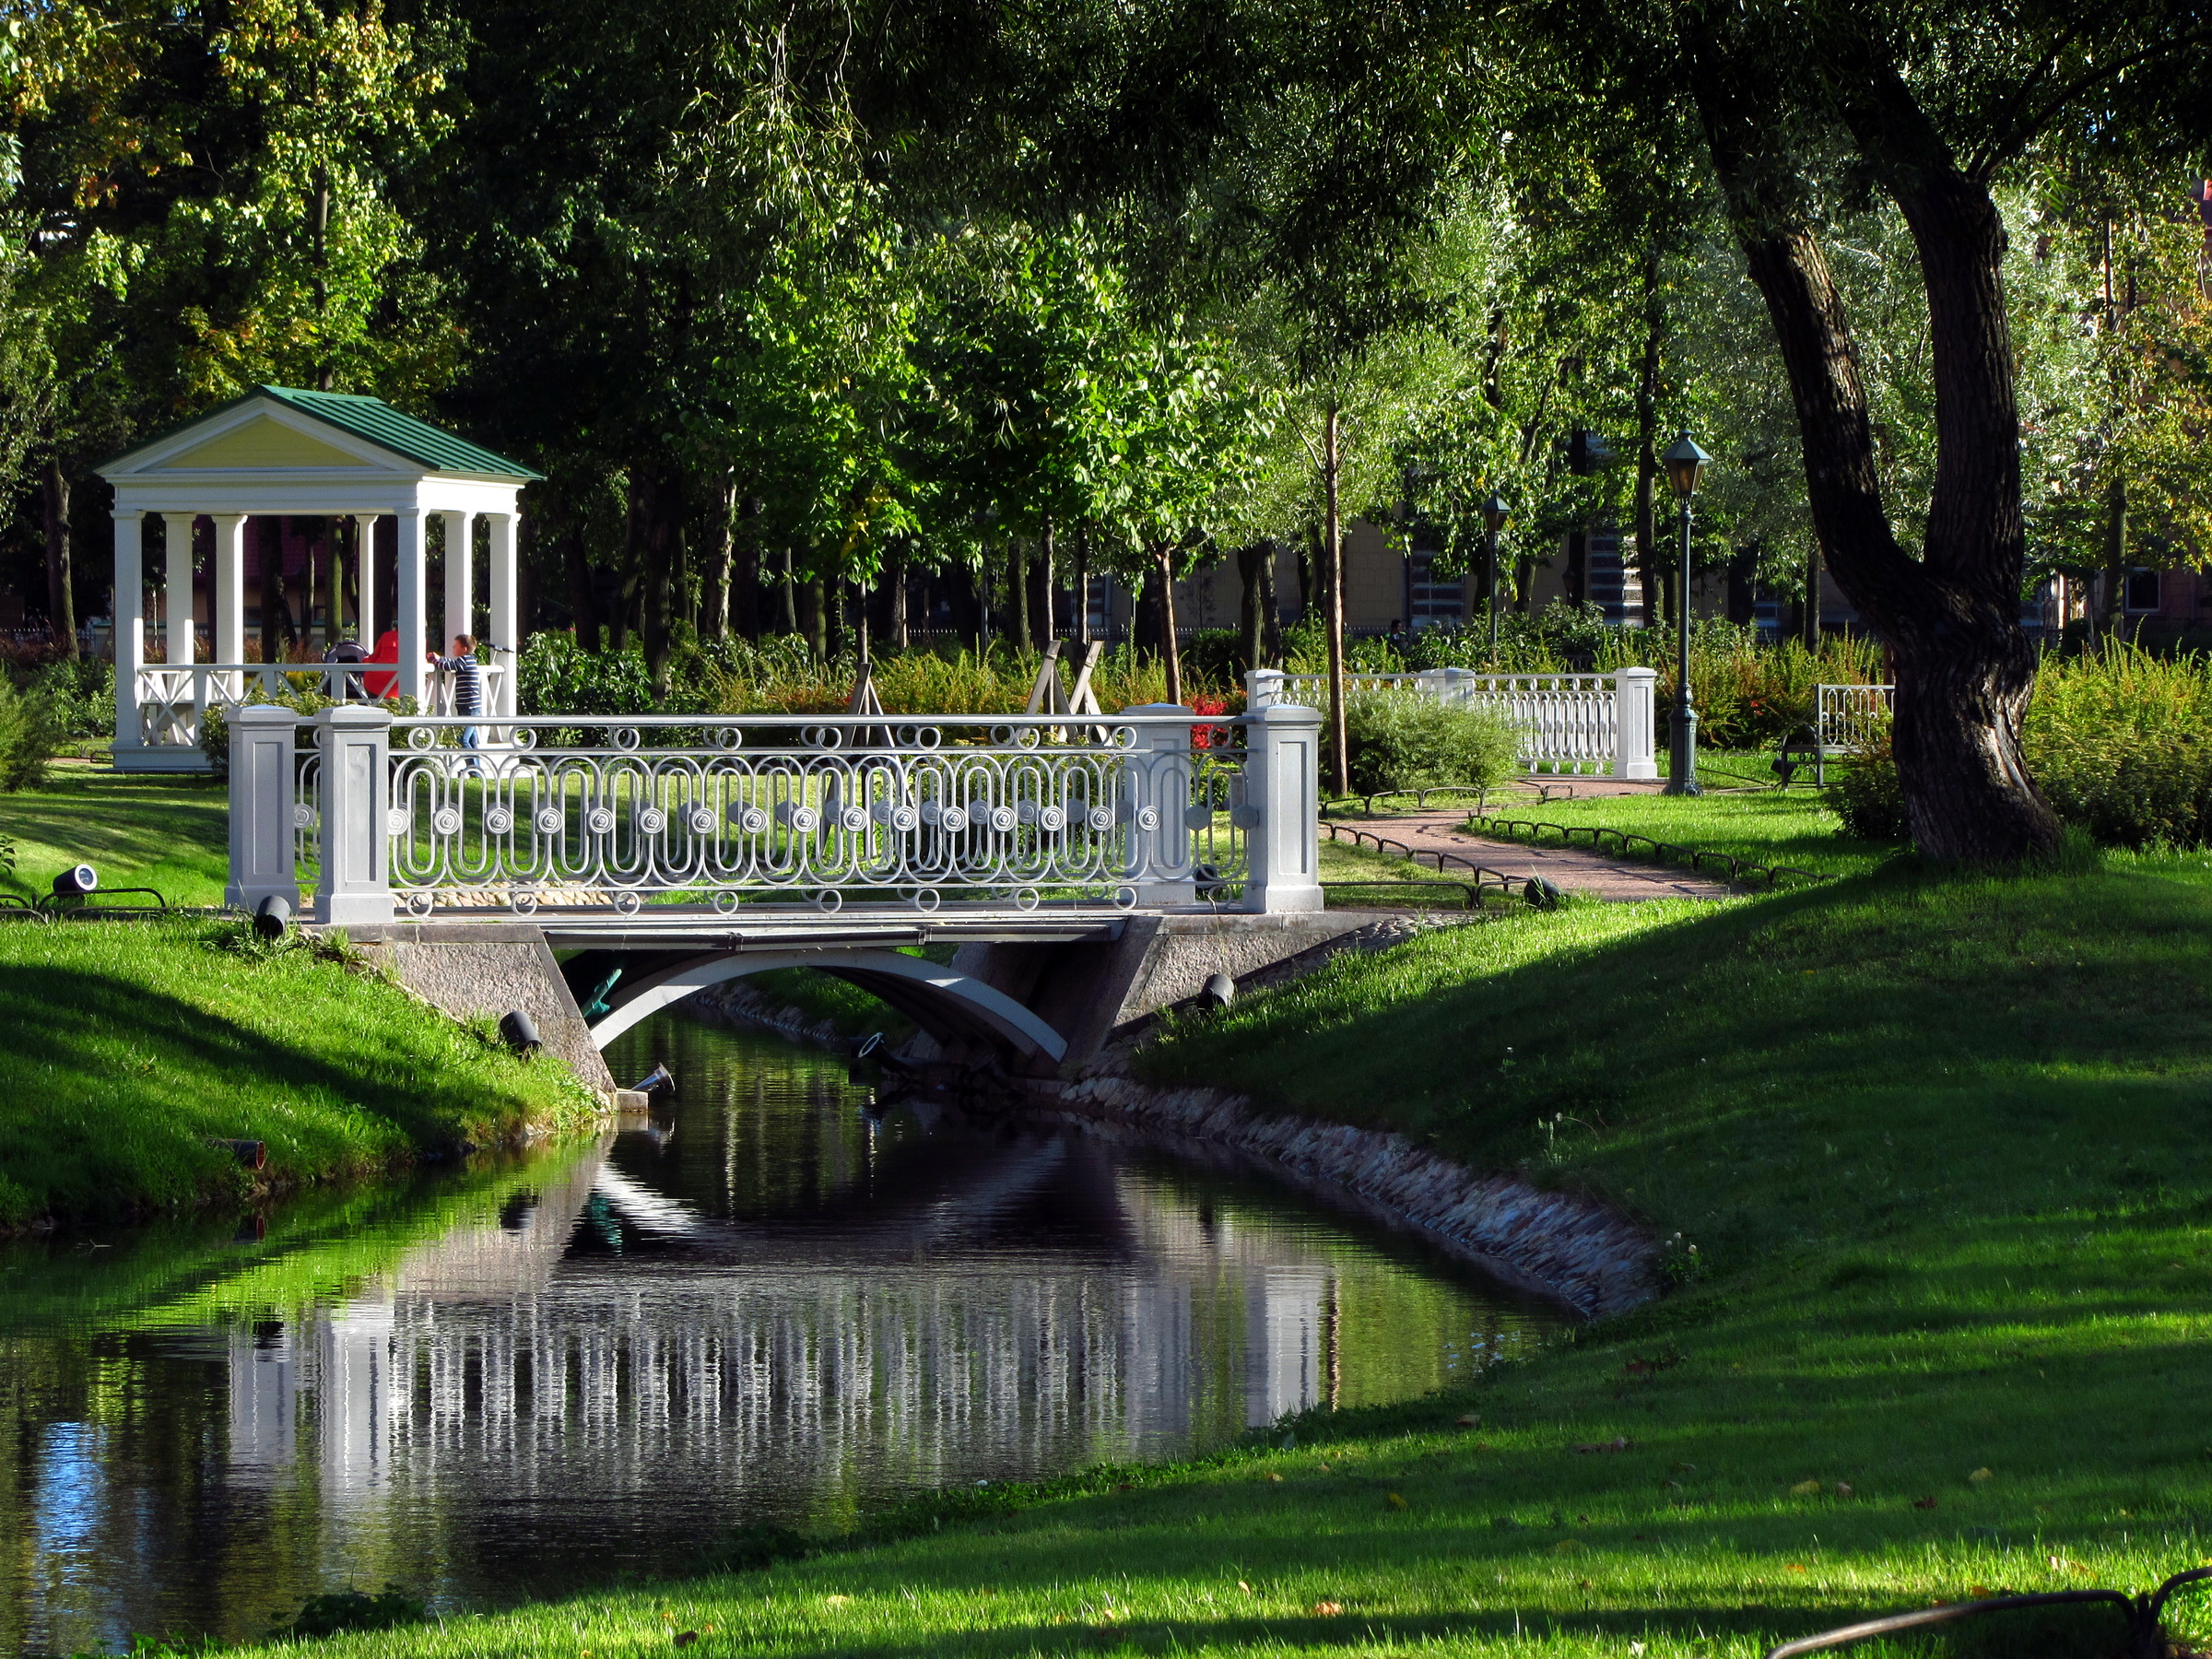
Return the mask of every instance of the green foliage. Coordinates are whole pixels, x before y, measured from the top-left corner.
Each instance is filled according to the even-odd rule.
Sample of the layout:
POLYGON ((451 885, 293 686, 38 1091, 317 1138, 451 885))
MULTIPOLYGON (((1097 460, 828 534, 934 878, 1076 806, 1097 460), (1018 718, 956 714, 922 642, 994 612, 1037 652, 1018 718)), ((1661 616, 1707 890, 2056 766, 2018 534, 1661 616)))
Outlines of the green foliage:
POLYGON ((517 710, 525 714, 563 713, 634 714, 656 712, 652 678, 641 653, 638 650, 589 652, 580 645, 571 632, 549 630, 532 635, 517 662, 517 710))
POLYGON ((280 1637, 309 1639, 357 1631, 378 1631, 425 1622, 429 1617, 426 1604, 395 1583, 389 1583, 376 1594, 354 1589, 312 1596, 293 1618, 272 1634, 280 1637))
POLYGON ((1903 792, 1895 761, 1886 741, 1870 753, 1832 764, 1833 775, 1824 793, 1829 806, 1840 821, 1843 833, 1866 840, 1898 840, 1908 834, 1903 792))
POLYGON ((50 699, 60 732, 67 739, 105 739, 112 734, 115 711, 113 665, 104 659, 83 657, 60 659, 36 667, 22 680, 23 688, 50 699))
POLYGON ((1389 790, 1414 790, 1445 783, 1489 787, 1509 774, 1515 766, 1518 742, 1513 728, 1501 715, 1483 708, 1459 708, 1413 691, 1379 688, 1356 688, 1346 702, 1351 783, 1356 794, 1369 794, 1389 790))
POLYGON ((52 695, 41 691, 22 692, 0 678, 0 792, 12 793, 41 785, 45 780, 47 765, 63 743, 65 733, 64 717, 52 695))
POLYGON ((2030 774, 2063 819, 2087 830, 2100 843, 2137 848, 2159 844, 2195 848, 2212 841, 2212 659, 2192 654, 2165 660, 2132 646, 2115 644, 2076 659, 2047 657, 2040 668, 2023 734, 2023 749, 2030 774))

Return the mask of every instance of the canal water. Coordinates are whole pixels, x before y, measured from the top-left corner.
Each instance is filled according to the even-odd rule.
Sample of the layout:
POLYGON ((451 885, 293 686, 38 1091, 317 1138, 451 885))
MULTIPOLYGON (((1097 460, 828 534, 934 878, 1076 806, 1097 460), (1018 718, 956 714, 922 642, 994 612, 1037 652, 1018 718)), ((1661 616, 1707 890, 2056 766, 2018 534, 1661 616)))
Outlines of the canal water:
POLYGON ((1007 1126, 903 1108, 880 1112, 833 1056, 674 1015, 629 1032, 609 1058, 624 1081, 665 1060, 679 1088, 603 1141, 477 1163, 400 1189, 310 1195, 272 1214, 0 1247, 0 1653, 119 1650, 134 1632, 256 1636, 324 1591, 395 1584, 445 1610, 740 1561, 770 1527, 832 1533, 918 1493, 1199 1450, 1313 1405, 1356 1406, 1415 1396, 1541 1340, 1559 1321, 1436 1257, 1263 1181, 1198 1170, 1067 1128, 1007 1126))

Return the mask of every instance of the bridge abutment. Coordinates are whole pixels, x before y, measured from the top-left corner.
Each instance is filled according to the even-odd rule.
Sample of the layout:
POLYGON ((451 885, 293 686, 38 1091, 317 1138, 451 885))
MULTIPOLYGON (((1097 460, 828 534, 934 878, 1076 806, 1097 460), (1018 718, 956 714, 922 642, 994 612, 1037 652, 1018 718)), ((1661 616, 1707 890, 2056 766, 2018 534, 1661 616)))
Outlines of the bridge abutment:
MULTIPOLYGON (((1053 943, 995 941, 966 944, 955 954, 952 968, 1019 1001, 1066 1039, 1066 1053, 1053 1063, 1034 1056, 1019 1070, 1027 1075, 1076 1077, 1113 1041, 1161 1012, 1199 996, 1213 974, 1226 972, 1236 981, 1338 944, 1374 923, 1370 912, 1314 911, 1287 913, 1204 912, 1132 916, 1113 940, 1053 943)), ((984 1053, 952 1048, 924 1035, 910 1047, 907 1057, 917 1063, 982 1061, 984 1053)))

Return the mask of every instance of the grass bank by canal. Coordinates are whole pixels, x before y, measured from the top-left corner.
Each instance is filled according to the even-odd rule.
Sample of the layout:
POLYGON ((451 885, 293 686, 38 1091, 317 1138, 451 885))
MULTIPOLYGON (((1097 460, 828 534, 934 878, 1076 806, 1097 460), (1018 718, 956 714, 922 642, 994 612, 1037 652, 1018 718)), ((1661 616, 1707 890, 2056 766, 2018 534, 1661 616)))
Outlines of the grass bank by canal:
POLYGON ((907 1520, 908 1536, 770 1567, 351 1640, 347 1652, 385 1654, 659 1654, 693 1630, 698 1654, 1400 1652, 1736 1655, 1849 1617, 1989 1591, 2147 1583, 2212 1556, 2212 1445, 2203 1382, 2212 1321, 2212 860, 2119 858, 2079 871, 1994 879, 1897 867, 1729 905, 1588 906, 1439 933, 1240 1002, 1225 1018, 1174 1029, 1148 1060, 1154 1076, 1240 1088, 1273 1106, 1406 1130, 1462 1157, 1605 1193, 1683 1244, 1671 1296, 1465 1391, 1385 1411, 1308 1419, 1282 1441, 1189 1465, 1099 1476, 1049 1491, 968 1490, 907 1520))
POLYGON ((240 923, 179 919, 161 923, 0 924, 0 1229, 51 1217, 112 1218, 251 1196, 254 1192, 395 1169, 465 1144, 494 1145, 531 1128, 582 1124, 597 1105, 556 1062, 518 1060, 374 975, 300 946, 273 953, 250 944, 240 923), (235 1138, 266 1143, 266 1168, 252 1173, 223 1143, 235 1138))

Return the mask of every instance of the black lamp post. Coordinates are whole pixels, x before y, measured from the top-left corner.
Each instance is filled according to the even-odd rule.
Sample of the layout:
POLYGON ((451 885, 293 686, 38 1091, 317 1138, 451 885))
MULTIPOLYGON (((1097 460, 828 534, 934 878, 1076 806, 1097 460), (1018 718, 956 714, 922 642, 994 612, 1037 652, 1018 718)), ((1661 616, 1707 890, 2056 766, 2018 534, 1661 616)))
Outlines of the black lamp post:
POLYGON ((1510 516, 1510 507, 1494 490, 1477 509, 1486 528, 1486 553, 1488 571, 1488 644, 1491 665, 1494 669, 1498 645, 1499 608, 1498 594, 1498 539, 1510 516))
POLYGON ((1696 776, 1696 715, 1692 702, 1689 677, 1691 546, 1691 499, 1698 488, 1702 469, 1712 458, 1684 430, 1660 458, 1680 501, 1680 559, 1677 595, 1678 653, 1677 685, 1670 733, 1670 775, 1664 793, 1672 795, 1697 795, 1701 794, 1696 776))

